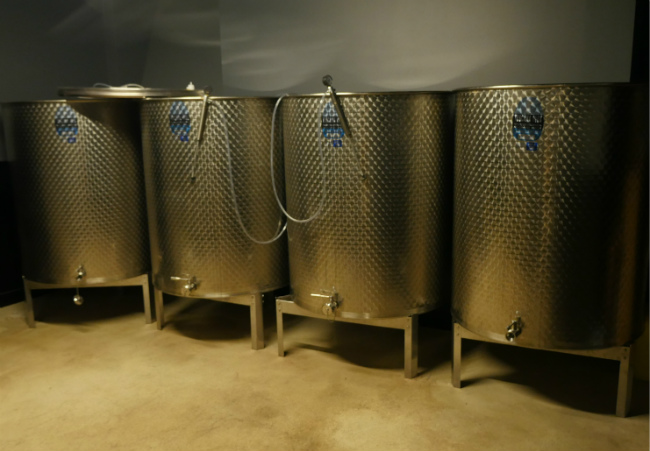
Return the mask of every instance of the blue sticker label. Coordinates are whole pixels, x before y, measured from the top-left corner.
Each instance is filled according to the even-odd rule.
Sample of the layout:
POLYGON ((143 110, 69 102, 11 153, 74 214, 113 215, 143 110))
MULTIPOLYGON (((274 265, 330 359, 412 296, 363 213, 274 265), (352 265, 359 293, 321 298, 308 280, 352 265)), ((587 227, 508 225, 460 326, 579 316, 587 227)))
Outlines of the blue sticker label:
POLYGON ((332 103, 333 102, 328 102, 325 106, 321 119, 321 127, 323 135, 326 139, 331 141, 333 147, 342 147, 342 139, 345 133, 338 115, 332 103))
POLYGON ((54 122, 56 132, 63 141, 71 144, 76 143, 79 129, 77 116, 74 110, 69 105, 59 106, 56 112, 54 122))
POLYGON ((191 129, 191 122, 189 110, 184 102, 180 101, 174 101, 170 109, 169 116, 169 120, 171 132, 178 137, 181 142, 188 142, 191 129))
MULTIPOLYGON (((518 104, 513 115, 513 124, 512 131, 515 138, 522 141, 536 141, 541 137, 544 125, 544 115, 542 105, 538 98, 534 97, 524 97, 518 104)), ((536 150, 536 148, 527 150, 536 150)))
POLYGON ((529 141, 530 142, 526 142, 526 150, 531 151, 537 151, 538 147, 538 143, 537 142, 529 141))

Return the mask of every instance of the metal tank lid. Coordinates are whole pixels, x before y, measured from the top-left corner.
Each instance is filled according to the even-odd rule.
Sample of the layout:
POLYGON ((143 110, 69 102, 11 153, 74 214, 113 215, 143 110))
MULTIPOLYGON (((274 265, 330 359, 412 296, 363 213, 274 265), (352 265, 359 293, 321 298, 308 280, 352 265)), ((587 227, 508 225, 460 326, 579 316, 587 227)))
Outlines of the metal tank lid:
MULTIPOLYGON (((452 93, 452 91, 436 90, 438 91, 391 91, 369 92, 336 92, 336 96, 349 97, 372 96, 385 96, 408 95, 424 95, 428 94, 441 95, 447 95, 452 93)), ((322 93, 301 94, 289 93, 285 95, 288 98, 293 98, 298 97, 302 98, 307 97, 321 97, 325 93, 321 92, 322 93)))
MULTIPOLYGON (((201 101, 203 96, 203 92, 199 92, 194 94, 187 92, 183 95, 166 97, 149 97, 142 100, 149 102, 176 100, 190 100, 201 101)), ((242 100, 277 100, 279 96, 221 96, 209 95, 207 99, 211 101, 242 100)))
POLYGON ((21 101, 16 101, 6 102, 0 103, 1 106, 14 106, 39 104, 87 104, 111 102, 118 102, 124 99, 118 98, 102 98, 80 97, 70 97, 72 98, 54 99, 37 100, 21 101))
POLYGON ((58 95, 67 98, 82 98, 107 99, 111 98, 118 99, 135 99, 169 97, 202 96, 205 90, 198 90, 190 83, 187 89, 150 88, 135 84, 129 84, 121 86, 112 86, 99 83, 92 87, 62 87, 58 89, 58 95))
POLYGON ((486 90, 498 90, 521 89, 542 89, 566 87, 627 87, 642 86, 642 84, 625 82, 587 82, 583 83, 560 83, 538 84, 506 85, 480 86, 460 88, 452 91, 453 93, 460 92, 486 90))

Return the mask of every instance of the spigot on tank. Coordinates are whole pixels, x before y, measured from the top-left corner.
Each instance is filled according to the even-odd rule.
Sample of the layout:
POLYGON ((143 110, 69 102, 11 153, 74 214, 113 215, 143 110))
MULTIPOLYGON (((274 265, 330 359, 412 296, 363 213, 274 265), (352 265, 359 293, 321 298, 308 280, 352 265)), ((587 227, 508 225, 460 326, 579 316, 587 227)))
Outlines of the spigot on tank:
MULTIPOLYGON (((77 282, 81 282, 86 275, 86 271, 83 265, 80 265, 76 270, 76 277, 75 277, 77 282)), ((84 302, 84 298, 80 295, 78 286, 77 288, 76 286, 76 293, 73 297, 73 303, 78 306, 82 305, 84 302)))
POLYGON ((506 330, 505 338, 510 342, 515 341, 513 340, 521 334, 523 328, 523 324, 520 316, 517 316, 515 320, 513 320, 506 330))
POLYGON ((340 306, 340 302, 339 295, 333 287, 331 294, 321 294, 315 293, 310 295, 316 297, 327 298, 327 302, 322 306, 322 311, 328 318, 330 315, 335 316, 337 308, 340 306))
POLYGON ((198 283, 195 277, 193 277, 184 285, 184 289, 189 292, 193 291, 194 290, 198 287, 198 283))
POLYGON ((199 284, 198 280, 195 276, 185 277, 171 276, 170 279, 176 281, 185 281, 183 288, 188 294, 198 288, 199 284))

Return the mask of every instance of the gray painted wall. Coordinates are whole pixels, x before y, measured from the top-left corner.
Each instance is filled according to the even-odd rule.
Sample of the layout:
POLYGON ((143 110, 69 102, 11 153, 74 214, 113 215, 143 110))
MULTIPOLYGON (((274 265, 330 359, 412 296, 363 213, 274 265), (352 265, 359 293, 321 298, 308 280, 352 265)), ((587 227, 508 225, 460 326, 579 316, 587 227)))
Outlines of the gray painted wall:
POLYGON ((228 94, 250 94, 296 92, 322 92, 321 77, 326 73, 332 74, 338 91, 375 91, 449 89, 480 85, 579 82, 629 81, 634 17, 634 0, 334 0, 323 1, 287 0, 280 1, 237 0, 221 0, 221 27, 224 92, 228 94))
POLYGON ((631 56, 635 0, 330 0, 326 1, 290 0, 26 0, 0 2, 0 53, 4 62, 0 81, 0 101, 29 100, 56 97, 56 86, 135 82, 152 86, 183 87, 191 80, 198 86, 212 85, 218 93, 245 94, 321 91, 320 77, 331 72, 340 90, 363 91, 445 89, 484 84, 628 81, 631 56))
MULTIPOLYGON (((4 63, 0 75, 0 102, 25 101, 56 98, 59 86, 90 86, 98 82, 116 85, 135 83, 157 87, 184 88, 191 80, 197 87, 212 86, 216 92, 221 92, 221 63, 219 21, 219 2, 214 0, 22 0, 0 2, 0 55, 4 63)), ((0 161, 5 161, 4 140, 0 129, 0 161)))
POLYGON ((91 86, 97 82, 119 85, 127 83, 138 83, 150 86, 184 88, 191 80, 198 86, 211 85, 220 90, 221 82, 221 59, 219 43, 219 2, 212 0, 22 0, 0 2, 0 53, 4 62, 0 80, 0 102, 54 98, 58 86, 91 86))
POLYGON ((23 0, 0 2, 0 54, 3 62, 0 77, 0 98, 2 102, 56 97, 56 87, 62 84, 86 84, 104 79, 107 72, 107 62, 105 53, 104 34, 98 25, 101 25, 101 13, 97 8, 83 7, 84 2, 77 0, 66 1, 62 0, 23 0))
MULTIPOLYGON (((145 61, 142 82, 148 86, 184 88, 190 80, 198 87, 211 86, 216 92, 220 92, 222 87, 219 2, 215 0, 156 0, 158 7, 152 20, 149 45, 144 57, 145 61)), ((123 0, 132 3, 137 3, 133 0, 123 0)), ((125 14, 128 13, 128 8, 124 8, 125 14)))

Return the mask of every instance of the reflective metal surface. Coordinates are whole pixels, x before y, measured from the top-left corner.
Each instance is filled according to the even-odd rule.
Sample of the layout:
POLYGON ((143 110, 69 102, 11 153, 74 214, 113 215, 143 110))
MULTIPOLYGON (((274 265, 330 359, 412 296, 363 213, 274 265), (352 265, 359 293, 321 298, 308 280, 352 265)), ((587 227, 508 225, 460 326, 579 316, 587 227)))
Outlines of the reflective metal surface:
MULTIPOLYGON (((234 189, 243 224, 252 236, 261 240, 273 237, 282 225, 281 214, 273 195, 269 164, 271 121, 274 98, 212 98, 206 103, 200 98, 145 100, 142 106, 143 139, 154 279, 156 288, 170 294, 193 297, 218 299, 246 293, 261 293, 288 285, 286 237, 268 245, 256 244, 247 237, 238 223, 230 188, 230 179, 226 137, 221 112, 226 121, 232 159, 234 189), (203 137, 199 143, 198 136, 204 106, 205 110, 203 137)), ((282 192, 283 176, 281 145, 279 136, 275 145, 276 159, 275 175, 282 192)))
POLYGON ((95 87, 62 87, 58 89, 58 95, 64 97, 100 98, 139 99, 150 97, 168 97, 197 96, 202 94, 202 90, 180 89, 150 88, 139 86, 97 86, 95 87))
POLYGON ((455 184, 453 316, 462 326, 475 333, 493 340, 537 348, 576 349, 604 348, 629 343, 641 330, 643 292, 646 278, 648 253, 647 230, 648 138, 647 87, 619 85, 568 85, 494 88, 457 92, 455 184))
POLYGON ((452 161, 451 125, 447 93, 379 93, 375 94, 337 94, 356 143, 356 149, 336 121, 334 105, 325 106, 326 115, 322 116, 321 96, 290 96, 283 101, 282 110, 285 144, 285 168, 288 212, 300 218, 308 218, 318 211, 322 199, 324 206, 316 219, 307 223, 290 223, 288 228, 291 280, 294 300, 297 305, 312 312, 348 318, 397 317, 427 311, 448 302, 450 273, 452 161), (319 152, 319 139, 323 145, 325 192, 323 200, 321 191, 322 173, 319 152))
POLYGON ((49 101, 6 104, 2 107, 9 157, 12 163, 20 228, 24 275, 30 281, 54 284, 84 285, 122 280, 141 275, 149 270, 149 261, 144 184, 137 111, 134 104, 107 100, 49 101))

